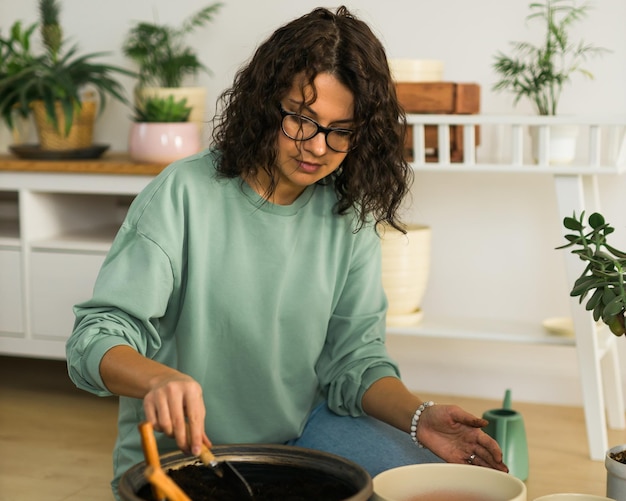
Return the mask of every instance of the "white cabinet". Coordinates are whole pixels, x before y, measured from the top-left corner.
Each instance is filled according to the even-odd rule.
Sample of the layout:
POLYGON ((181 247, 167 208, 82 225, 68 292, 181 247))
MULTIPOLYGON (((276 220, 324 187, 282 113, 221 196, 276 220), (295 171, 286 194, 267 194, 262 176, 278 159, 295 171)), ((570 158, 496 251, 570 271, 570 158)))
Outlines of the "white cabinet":
POLYGON ((23 286, 21 241, 19 237, 18 194, 15 190, 0 190, 0 335, 7 336, 18 336, 24 331, 23 286))
POLYGON ((71 333, 74 321, 72 305, 90 298, 97 274, 132 200, 164 166, 153 164, 135 164, 124 158, 65 162, 31 162, 0 156, 0 353, 62 359, 65 355, 65 342, 71 333))
POLYGON ((19 248, 4 247, 0 244, 0 335, 13 336, 17 336, 24 331, 22 290, 21 255, 19 248))
POLYGON ((105 257, 105 253, 91 253, 76 251, 69 252, 53 251, 38 251, 31 254, 30 263, 30 295, 29 300, 31 316, 31 331, 34 338, 46 338, 64 340, 71 334, 74 321, 72 306, 91 297, 94 281, 105 257))

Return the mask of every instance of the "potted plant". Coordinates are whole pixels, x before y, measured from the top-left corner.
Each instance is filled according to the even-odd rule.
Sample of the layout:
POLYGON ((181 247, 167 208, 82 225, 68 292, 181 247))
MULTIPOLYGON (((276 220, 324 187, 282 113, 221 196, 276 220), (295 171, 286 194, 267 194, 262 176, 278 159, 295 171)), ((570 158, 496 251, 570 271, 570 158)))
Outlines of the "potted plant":
MULTIPOLYGON (((33 63, 34 57, 31 48, 31 37, 37 28, 39 23, 34 23, 26 27, 22 27, 22 22, 18 20, 14 22, 10 29, 9 34, 5 39, 0 32, 0 80, 12 75, 18 74, 26 67, 33 63)), ((9 111, 5 121, 11 130, 14 144, 20 144, 26 142, 30 127, 30 110, 23 110, 17 102, 13 109, 9 111)))
POLYGON ((57 0, 39 0, 40 23, 38 23, 44 48, 43 55, 33 55, 30 51, 30 37, 32 26, 24 32, 12 31, 12 38, 2 44, 8 56, 8 63, 0 68, 0 113, 7 124, 12 128, 15 110, 25 117, 32 109, 42 150, 65 150, 89 147, 92 143, 93 127, 97 104, 103 110, 108 95, 126 103, 122 86, 113 78, 113 74, 135 76, 132 72, 113 66, 91 61, 104 53, 78 54, 78 46, 74 45, 64 52, 65 41, 59 19, 60 7, 57 0))
POLYGON ((147 95, 174 96, 178 99, 186 98, 192 109, 190 121, 198 123, 199 128, 205 120, 204 111, 206 96, 206 89, 202 87, 182 87, 186 77, 196 77, 200 71, 210 74, 210 70, 201 63, 194 49, 185 43, 185 37, 197 29, 205 26, 211 21, 222 6, 219 2, 207 6, 185 19, 179 27, 174 27, 157 23, 140 22, 133 26, 128 33, 123 45, 123 53, 137 64, 139 77, 136 93, 136 100, 140 100, 147 95))
MULTIPOLYGON (((563 222, 565 228, 574 232, 564 235, 568 243, 557 249, 573 248, 571 252, 587 263, 580 277, 576 280, 570 293, 574 297, 579 297, 581 303, 586 299, 586 309, 592 312, 594 320, 604 322, 615 336, 626 335, 626 285, 625 281, 626 265, 626 253, 610 245, 606 237, 614 232, 614 228, 609 225, 600 213, 592 213, 588 219, 589 229, 584 222, 584 212, 577 218, 575 213, 570 217, 566 217, 563 222)), ((626 444, 610 448, 605 457, 605 464, 607 472, 607 496, 618 501, 626 501, 626 444)))
POLYGON ((171 95, 166 97, 150 96, 144 98, 135 108, 135 113, 129 136, 129 155, 134 160, 144 162, 169 163, 173 161, 198 152, 200 148, 200 142, 196 124, 189 122, 191 108, 187 106, 186 99, 177 100, 171 95))
MULTIPOLYGON (((572 25, 581 20, 587 15, 590 8, 590 3, 576 4, 568 0, 545 0, 545 2, 534 2, 530 4, 531 13, 525 18, 529 21, 537 20, 543 23, 544 29, 542 43, 537 45, 527 42, 512 42, 514 55, 510 56, 498 51, 493 67, 501 78, 492 88, 497 91, 510 91, 515 95, 514 106, 523 98, 529 99, 539 115, 556 115, 563 86, 570 81, 575 72, 592 79, 592 73, 581 66, 588 58, 604 53, 606 49, 594 46, 581 41, 575 42, 571 40, 569 32, 572 25)), ((560 127, 552 126, 549 135, 555 140, 550 149, 554 155, 550 159, 551 163, 567 163, 573 160, 575 153, 575 139, 578 131, 576 127, 560 127)), ((536 129, 530 129, 536 143, 536 129)))

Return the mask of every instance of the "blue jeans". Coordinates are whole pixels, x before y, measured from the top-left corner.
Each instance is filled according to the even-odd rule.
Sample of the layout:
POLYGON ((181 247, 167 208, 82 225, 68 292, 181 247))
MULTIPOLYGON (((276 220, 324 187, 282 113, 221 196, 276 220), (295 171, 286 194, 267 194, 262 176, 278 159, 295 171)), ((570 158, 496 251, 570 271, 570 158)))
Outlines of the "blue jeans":
POLYGON ((287 445, 299 446, 339 455, 360 465, 373 477, 383 471, 396 467, 410 464, 444 462, 443 460, 427 449, 417 447, 408 434, 371 417, 366 416, 360 417, 340 416, 329 410, 325 403, 316 407, 311 414, 300 437, 287 442, 287 445))

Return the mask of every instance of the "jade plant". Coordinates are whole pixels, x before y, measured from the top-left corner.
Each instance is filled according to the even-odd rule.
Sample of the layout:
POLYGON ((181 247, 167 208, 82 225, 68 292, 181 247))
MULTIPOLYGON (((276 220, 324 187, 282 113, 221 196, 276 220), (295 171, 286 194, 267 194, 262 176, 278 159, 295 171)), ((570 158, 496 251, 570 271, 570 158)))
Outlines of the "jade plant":
POLYGON ((614 232, 614 228, 607 223, 602 215, 596 212, 591 214, 588 219, 588 226, 584 223, 584 210, 577 219, 575 212, 572 217, 565 217, 563 223, 565 228, 574 232, 564 235, 568 243, 556 249, 572 248, 571 252, 587 263, 580 277, 576 280, 570 294, 573 297, 579 296, 581 304, 587 298, 585 309, 593 312, 594 321, 602 320, 617 337, 626 333, 625 315, 626 311, 626 290, 624 274, 626 270, 626 253, 611 246, 607 241, 607 236, 614 232))
POLYGON ((187 105, 186 97, 177 101, 172 95, 165 97, 158 97, 154 96, 146 97, 139 105, 135 107, 135 114, 133 118, 134 122, 146 122, 161 123, 184 122, 188 121, 191 110, 187 105))

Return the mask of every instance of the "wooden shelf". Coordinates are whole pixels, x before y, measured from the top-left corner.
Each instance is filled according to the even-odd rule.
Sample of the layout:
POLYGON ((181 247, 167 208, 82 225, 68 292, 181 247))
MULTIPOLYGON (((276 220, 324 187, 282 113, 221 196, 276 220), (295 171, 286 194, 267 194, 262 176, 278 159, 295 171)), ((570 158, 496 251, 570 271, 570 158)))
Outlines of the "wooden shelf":
POLYGON ((68 173, 140 175, 147 175, 154 176, 163 170, 167 164, 153 163, 139 163, 131 160, 127 153, 109 153, 98 159, 62 160, 31 160, 21 159, 11 155, 0 155, 0 171, 37 172, 68 173))

